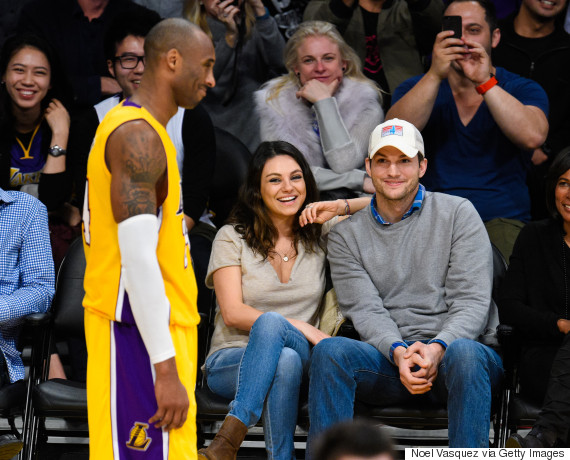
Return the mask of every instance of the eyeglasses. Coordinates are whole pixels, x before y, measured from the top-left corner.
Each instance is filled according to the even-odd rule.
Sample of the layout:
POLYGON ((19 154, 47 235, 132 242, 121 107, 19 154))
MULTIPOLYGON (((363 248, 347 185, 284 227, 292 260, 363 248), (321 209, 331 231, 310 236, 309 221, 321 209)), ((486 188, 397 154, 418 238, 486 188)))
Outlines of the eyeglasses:
POLYGON ((122 68, 127 70, 136 68, 141 61, 145 66, 145 56, 129 55, 124 55, 122 56, 115 56, 113 60, 114 62, 119 61, 122 68))

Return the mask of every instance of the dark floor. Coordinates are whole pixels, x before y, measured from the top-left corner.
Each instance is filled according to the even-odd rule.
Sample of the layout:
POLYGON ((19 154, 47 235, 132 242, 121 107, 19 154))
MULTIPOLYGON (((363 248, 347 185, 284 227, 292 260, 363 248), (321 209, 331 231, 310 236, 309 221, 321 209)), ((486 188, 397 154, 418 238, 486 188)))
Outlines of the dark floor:
MULTIPOLYGON (((69 423, 61 419, 49 419, 45 422, 49 428, 59 433, 49 438, 49 442, 40 444, 39 455, 40 460, 89 460, 88 449, 87 428, 86 424, 69 423), (84 437, 80 438, 67 437, 71 428, 84 437)), ((386 431, 391 435, 394 440, 398 459, 404 459, 405 455, 404 449, 410 447, 439 447, 447 445, 447 430, 411 430, 385 427, 386 431)), ((238 453, 238 459, 243 460, 249 459, 254 460, 260 460, 266 458, 264 447, 262 427, 252 428, 238 453)), ((305 458, 305 446, 306 432, 299 428, 295 438, 296 454, 296 459, 301 460, 305 458)), ((205 439, 211 439, 219 427, 215 424, 205 428, 205 439)), ((8 428, 6 420, 0 419, 0 432, 5 432, 8 428)), ((21 428, 21 420, 16 420, 17 427, 21 428)))
MULTIPOLYGON (((83 438, 66 438, 58 437, 49 440, 49 443, 40 445, 39 456, 40 460, 89 460, 87 439, 83 438)), ((418 431, 406 430, 400 430, 386 427, 394 437, 398 459, 404 459, 405 447, 412 447, 443 446, 447 444, 446 434, 446 430, 418 431)), ((263 442, 259 440, 259 434, 255 433, 252 437, 248 437, 244 443, 243 447, 238 451, 238 459, 243 460, 260 460, 266 458, 263 442)), ((301 441, 296 442, 296 460, 302 460, 305 458, 304 443, 300 435, 301 441)))
MULTIPOLYGON (((386 427, 396 443, 396 451, 398 459, 405 459, 405 447, 445 446, 447 442, 447 430, 432 430, 426 431, 408 430, 386 427)), ((67 438, 51 438, 49 443, 41 446, 39 458, 43 460, 89 460, 87 439, 67 438)), ((251 430, 238 454, 238 460, 260 460, 266 458, 263 441, 261 428, 257 427, 251 430)), ((306 433, 300 430, 295 440, 296 444, 296 459, 301 460, 305 458, 304 442, 306 433)), ((207 439, 211 439, 212 433, 206 435, 207 439)), ((213 429, 218 428, 213 425, 213 429)))
MULTIPOLYGON (((57 445, 59 446, 51 446, 39 455, 40 460, 89 460, 88 450, 88 446, 57 445)), ((238 459, 254 459, 258 460, 266 458, 264 452, 258 449, 249 449, 245 448, 239 450, 238 459)), ((296 458, 299 460, 304 458, 304 451, 300 451, 296 458)))

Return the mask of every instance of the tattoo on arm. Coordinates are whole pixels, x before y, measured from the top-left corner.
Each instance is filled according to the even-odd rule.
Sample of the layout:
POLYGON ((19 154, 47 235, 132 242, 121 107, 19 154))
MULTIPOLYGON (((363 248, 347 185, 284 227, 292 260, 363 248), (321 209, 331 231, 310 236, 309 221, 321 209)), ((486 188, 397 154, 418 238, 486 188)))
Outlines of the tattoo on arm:
POLYGON ((139 214, 156 214, 157 206, 157 184, 165 174, 166 168, 166 157, 163 145, 158 134, 145 121, 140 120, 122 125, 113 135, 107 147, 110 160, 112 177, 112 199, 115 218, 118 222, 139 214))

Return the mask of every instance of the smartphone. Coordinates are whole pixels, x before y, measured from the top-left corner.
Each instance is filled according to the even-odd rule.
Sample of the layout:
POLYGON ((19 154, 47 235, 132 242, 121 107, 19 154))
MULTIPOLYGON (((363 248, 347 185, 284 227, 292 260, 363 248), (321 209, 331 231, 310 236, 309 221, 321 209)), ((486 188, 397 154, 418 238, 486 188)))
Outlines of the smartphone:
POLYGON ((452 30, 455 34, 450 38, 456 38, 461 39, 462 35, 462 16, 444 16, 442 23, 442 30, 452 30))

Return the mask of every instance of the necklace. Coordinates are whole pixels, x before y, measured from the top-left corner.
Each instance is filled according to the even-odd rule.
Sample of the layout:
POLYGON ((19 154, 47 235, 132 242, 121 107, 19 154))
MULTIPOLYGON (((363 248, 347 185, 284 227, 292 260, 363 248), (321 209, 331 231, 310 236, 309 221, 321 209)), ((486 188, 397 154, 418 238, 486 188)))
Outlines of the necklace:
POLYGON ((287 252, 284 254, 279 253, 279 252, 274 249, 272 251, 276 253, 277 255, 281 257, 281 258, 284 262, 288 262, 289 260, 294 258, 296 255, 295 251, 293 247, 293 244, 291 244, 291 249, 287 252))

